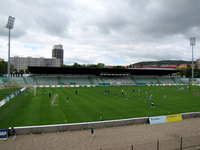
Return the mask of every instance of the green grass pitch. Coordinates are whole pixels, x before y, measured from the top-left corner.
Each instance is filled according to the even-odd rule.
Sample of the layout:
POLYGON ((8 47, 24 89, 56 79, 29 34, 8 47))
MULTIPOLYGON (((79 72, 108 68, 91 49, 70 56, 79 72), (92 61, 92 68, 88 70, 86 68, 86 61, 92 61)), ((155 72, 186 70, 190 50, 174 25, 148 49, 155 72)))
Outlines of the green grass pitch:
POLYGON ((140 87, 134 86, 136 92, 133 92, 133 86, 128 86, 124 87, 94 87, 86 88, 88 87, 70 88, 37 88, 35 97, 33 88, 28 88, 28 95, 19 95, 1 107, 0 108, 0 128, 5 128, 13 126, 26 126, 43 125, 58 124, 73 123, 84 122, 99 121, 101 116, 103 120, 110 120, 140 117, 160 116, 161 115, 174 114, 188 112, 195 112, 200 111, 200 96, 197 95, 200 90, 200 87, 192 86, 190 90, 187 90, 185 86, 183 91, 179 90, 177 86, 167 86, 159 87, 155 86, 147 87, 140 87), (151 102, 155 102, 155 107, 151 108, 151 102), (104 93, 104 89, 109 89, 109 93, 104 93), (78 90, 78 95, 74 94, 76 89, 78 90), (149 99, 151 93, 153 97, 151 101, 149 99), (51 97, 49 100, 49 91, 51 93, 51 97), (121 94, 122 89, 124 91, 124 95, 121 94), (67 102, 67 95, 69 98, 69 102, 67 102), (44 90, 46 90, 47 94, 44 94, 44 90), (148 96, 146 100, 146 91, 148 96), (166 94, 166 100, 164 97, 166 94), (126 92, 128 96, 125 95, 126 92), (137 90, 140 89, 140 92, 137 90))

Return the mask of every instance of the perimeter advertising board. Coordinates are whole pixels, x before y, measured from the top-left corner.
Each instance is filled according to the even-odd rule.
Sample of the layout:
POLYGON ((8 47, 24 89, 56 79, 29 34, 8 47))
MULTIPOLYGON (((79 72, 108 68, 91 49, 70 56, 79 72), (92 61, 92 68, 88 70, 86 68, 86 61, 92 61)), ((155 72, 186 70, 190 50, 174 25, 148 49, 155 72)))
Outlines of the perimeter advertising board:
POLYGON ((8 138, 8 129, 0 129, 0 140, 2 140, 3 138, 3 140, 8 138))
POLYGON ((166 123, 167 122, 166 117, 167 116, 157 116, 155 117, 149 117, 149 120, 150 124, 157 124, 166 123))
POLYGON ((167 122, 171 122, 182 121, 183 119, 182 120, 182 115, 180 114, 176 114, 172 115, 168 115, 166 116, 167 122))

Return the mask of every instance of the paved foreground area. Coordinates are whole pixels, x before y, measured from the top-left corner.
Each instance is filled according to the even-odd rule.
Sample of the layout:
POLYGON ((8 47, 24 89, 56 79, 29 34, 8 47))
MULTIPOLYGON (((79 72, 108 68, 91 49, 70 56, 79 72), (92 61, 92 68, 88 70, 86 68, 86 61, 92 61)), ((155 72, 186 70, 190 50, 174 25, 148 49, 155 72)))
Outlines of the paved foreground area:
MULTIPOLYGON (((133 145, 134 149, 148 149, 146 150, 155 149, 158 140, 160 141, 159 145, 163 149, 174 149, 173 146, 174 145, 180 146, 179 142, 181 137, 183 137, 183 141, 185 143, 189 142, 194 144, 198 140, 200 145, 200 118, 193 118, 191 119, 187 119, 183 121, 163 124, 153 125, 146 124, 127 126, 99 129, 95 129, 94 132, 95 134, 93 138, 91 137, 90 130, 78 131, 67 132, 53 133, 40 134, 26 135, 18 135, 16 139, 13 141, 11 136, 7 141, 0 141, 0 149, 3 150, 100 150, 102 147, 102 150, 115 150, 119 149, 124 150, 131 150, 131 145, 133 145), (191 137, 189 138, 184 138, 185 137, 191 137)), ((195 148, 189 148, 192 149, 197 149, 195 148)))

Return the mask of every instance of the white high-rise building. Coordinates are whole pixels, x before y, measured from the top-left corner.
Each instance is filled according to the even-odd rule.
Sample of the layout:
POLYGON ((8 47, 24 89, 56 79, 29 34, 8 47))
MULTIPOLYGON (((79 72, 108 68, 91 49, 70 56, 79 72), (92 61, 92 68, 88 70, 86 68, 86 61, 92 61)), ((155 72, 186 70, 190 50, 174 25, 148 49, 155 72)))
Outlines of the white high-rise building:
POLYGON ((55 58, 60 59, 60 64, 63 65, 64 61, 63 63, 63 58, 64 54, 63 45, 59 44, 60 45, 54 45, 52 51, 52 58, 55 58))

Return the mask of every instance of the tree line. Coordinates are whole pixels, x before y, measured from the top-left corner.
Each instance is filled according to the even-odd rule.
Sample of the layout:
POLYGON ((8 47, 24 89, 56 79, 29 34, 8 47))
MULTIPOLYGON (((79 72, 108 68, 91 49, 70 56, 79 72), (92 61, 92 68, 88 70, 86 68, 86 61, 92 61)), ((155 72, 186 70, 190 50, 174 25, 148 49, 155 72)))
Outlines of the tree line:
MULTIPOLYGON (((72 65, 62 65, 61 67, 76 68, 106 68, 108 67, 104 65, 106 64, 101 63, 95 64, 86 64, 88 65, 84 64, 79 64, 76 62, 72 65)), ((116 69, 126 69, 122 66, 114 66, 111 68, 116 69)))
MULTIPOLYGON (((75 62, 73 65, 63 65, 60 67, 76 68, 108 68, 104 65, 106 64, 101 63, 95 64, 89 64, 85 65, 85 64, 82 65, 75 62)), ((187 68, 182 68, 178 74, 178 75, 182 77, 191 78, 192 76, 192 69, 190 63, 189 65, 188 63, 187 68)), ((15 69, 13 65, 10 65, 10 73, 14 75, 14 73, 16 77, 17 76, 20 74, 29 73, 29 71, 27 68, 24 72, 24 70, 17 71, 17 69, 15 69)), ((8 66, 7 62, 3 61, 1 61, 0 64, 0 75, 7 74, 7 64, 8 66)), ((196 78, 200 78, 200 69, 197 68, 197 66, 195 66, 194 71, 194 77, 196 78)), ((122 66, 113 66, 113 69, 124 69, 124 67, 122 66)))
MULTIPOLYGON (((180 75, 182 77, 191 78, 192 76, 192 69, 191 65, 187 65, 187 68, 182 68, 180 69, 180 73, 177 75, 180 75)), ((199 70, 195 64, 194 73, 194 78, 200 78, 200 68, 199 70)))

